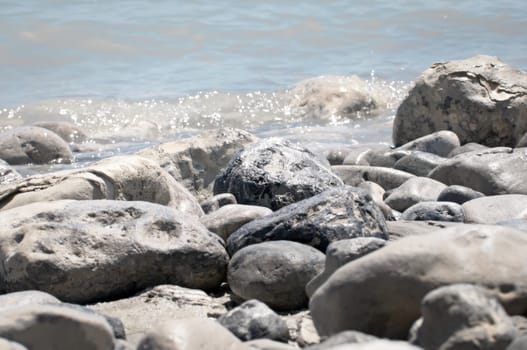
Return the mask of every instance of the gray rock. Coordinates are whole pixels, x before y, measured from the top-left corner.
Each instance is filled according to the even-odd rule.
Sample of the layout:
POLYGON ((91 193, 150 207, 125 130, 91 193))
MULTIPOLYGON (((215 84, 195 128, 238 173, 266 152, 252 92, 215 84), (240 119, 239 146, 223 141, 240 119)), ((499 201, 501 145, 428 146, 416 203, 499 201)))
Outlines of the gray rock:
POLYGON ((344 345, 364 343, 374 341, 379 339, 371 335, 351 330, 347 330, 335 334, 329 337, 323 341, 319 344, 315 345, 305 348, 305 350, 330 350, 339 345, 344 345))
POLYGON ((205 214, 209 214, 217 210, 221 207, 225 205, 232 204, 237 204, 236 198, 232 194, 228 193, 221 193, 223 194, 218 194, 201 202, 200 204, 205 214))
POLYGON ((422 321, 417 331, 416 343, 425 349, 458 350, 474 349, 505 350, 515 337, 517 333, 512 321, 495 298, 483 288, 465 284, 454 284, 456 285, 445 286, 432 291, 426 295, 422 302, 422 321))
POLYGON ((28 349, 24 346, 16 342, 13 342, 6 339, 0 338, 0 349, 5 350, 26 350, 28 349))
POLYGON ((390 195, 385 199, 385 203, 392 208, 402 212, 417 203, 427 201, 435 201, 441 191, 447 186, 442 183, 425 177, 415 177, 408 180, 392 191, 390 195))
POLYGON ((22 176, 12 167, 6 162, 5 161, 0 159, 0 185, 11 183, 22 178, 22 176))
MULTIPOLYGON (((373 154, 387 152, 392 149, 388 146, 380 144, 360 144, 350 150, 347 154, 342 163, 342 165, 370 165, 369 162, 370 156, 373 154)), ((339 165, 337 164, 331 164, 334 165, 339 165)))
POLYGON ((483 151, 489 148, 487 146, 479 144, 480 143, 469 142, 453 149, 448 155, 447 158, 452 158, 460 154, 476 151, 483 151))
POLYGON ((518 268, 518 263, 522 258, 527 247, 527 237, 524 232, 497 226, 473 225, 464 224, 423 235, 411 236, 390 243, 383 248, 347 264, 340 268, 315 292, 310 301, 310 310, 316 327, 321 336, 334 334, 347 329, 352 329, 378 336, 394 338, 406 338, 411 325, 420 315, 420 302, 428 292, 438 287, 455 283, 472 283, 493 288, 498 299, 509 314, 522 314, 527 306, 527 269, 518 268))
POLYGON ((275 210, 322 192, 327 189, 342 185, 342 181, 332 173, 326 160, 319 159, 311 151, 282 139, 270 138, 248 146, 231 159, 228 165, 218 176, 214 184, 214 193, 230 192, 234 194, 237 199, 238 203, 264 206, 275 210))
POLYGON ((445 228, 463 225, 463 223, 450 222, 444 221, 411 221, 399 220, 397 221, 388 221, 387 223, 390 239, 390 241, 400 239, 408 236, 428 234, 428 233, 445 228))
POLYGON ((100 313, 82 305, 67 303, 61 303, 60 306, 91 314, 100 316, 105 319, 112 329, 112 333, 115 339, 126 339, 126 333, 124 328, 124 324, 122 322, 119 318, 100 313))
POLYGON ((518 337, 505 349, 508 350, 523 350, 527 349, 527 335, 523 335, 523 336, 518 337))
POLYGON ((384 196, 386 192, 381 186, 373 182, 369 181, 365 181, 356 186, 359 188, 365 189, 371 196, 374 202, 381 210, 386 220, 393 220, 395 216, 392 209, 384 203, 384 196))
POLYGON ((230 287, 235 294, 243 299, 256 299, 261 301, 276 310, 292 310, 304 307, 307 303, 307 296, 305 292, 305 286, 312 278, 322 271, 324 263, 324 255, 312 247, 295 242, 287 241, 274 241, 251 245, 238 251, 231 259, 229 263, 227 279, 230 287))
POLYGON ((463 60, 435 63, 418 78, 406 99, 400 104, 395 117, 393 131, 393 141, 397 146, 421 136, 440 130, 449 129, 456 133, 462 143, 475 142, 491 146, 515 146, 527 129, 527 73, 515 69, 496 58, 482 55, 463 60))
POLYGON ((223 315, 218 319, 219 323, 230 331, 241 340, 246 341, 254 339, 263 338, 287 342, 289 336, 289 332, 286 321, 263 303, 257 300, 249 300, 223 315))
POLYGON ((352 344, 347 344, 341 345, 331 348, 331 350, 421 350, 421 348, 412 345, 406 342, 402 341, 396 341, 381 339, 368 342, 352 344))
POLYGON ((517 148, 526 147, 527 147, 527 133, 525 133, 518 142, 515 147, 517 148))
POLYGON ((394 165, 394 169, 401 170, 413 174, 417 176, 427 176, 429 172, 443 162, 446 158, 430 153, 418 151, 414 151, 398 160, 394 165))
POLYGON ((503 195, 482 197, 466 202, 462 205, 467 223, 492 224, 511 219, 521 219, 523 213, 527 207, 527 195, 512 194, 510 195, 503 195))
POLYGON ((166 205, 192 215, 201 216, 203 212, 196 199, 182 186, 167 173, 151 160, 136 156, 119 156, 105 159, 85 168, 29 177, 8 185, 0 187, 0 208, 4 210, 36 202, 44 202, 65 199, 85 200, 100 199, 135 201, 146 201, 166 205))
POLYGON ((326 253, 325 268, 323 272, 311 280, 306 286, 306 293, 310 298, 317 289, 340 267, 351 261, 355 260, 385 246, 386 240, 373 237, 359 237, 357 238, 340 240, 332 243, 327 248, 326 253))
POLYGON ((438 196, 436 201, 456 202, 454 203, 462 204, 473 199, 479 198, 484 196, 484 194, 480 192, 474 190, 468 187, 456 185, 451 185, 442 190, 438 196))
POLYGON ((405 210, 401 216, 401 220, 433 221, 465 222, 465 217, 463 207, 457 203, 451 202, 438 202, 432 201, 430 202, 421 202, 414 205, 405 210))
POLYGON ((33 163, 34 164, 41 164, 53 162, 60 163, 69 163, 73 161, 74 157, 67 143, 59 136, 50 130, 38 127, 20 127, 0 133, 0 158, 12 165, 25 164, 33 163))
POLYGON ((370 181, 378 184, 386 190, 390 190, 399 186, 411 178, 415 177, 415 175, 402 171, 384 167, 378 167, 355 165, 344 165, 340 166, 333 166, 331 167, 334 173, 341 178, 346 185, 356 186, 365 181, 370 181))
POLYGON ((88 349, 114 350, 114 341, 111 329, 105 319, 100 316, 55 305, 31 305, 29 306, 17 307, 2 309, 2 316, 0 320, 0 336, 23 345, 30 349, 57 350, 88 349))
POLYGON ((86 141, 88 138, 81 128, 71 123, 63 121, 44 121, 33 124, 36 126, 50 130, 59 136, 65 141, 69 143, 80 143, 86 141))
POLYGON ((137 154, 155 161, 201 201, 211 197, 213 184, 218 173, 240 149, 258 140, 256 136, 241 130, 229 128, 219 129, 220 130, 209 131, 194 137, 163 144, 139 151, 137 154))
POLYGON ((265 207, 248 205, 234 204, 228 204, 211 213, 200 218, 201 223, 210 231, 216 233, 225 240, 234 232, 247 223, 273 213, 271 209, 265 207))
POLYGON ((527 219, 507 219, 509 220, 499 221, 494 224, 498 225, 512 228, 526 232, 527 232, 527 219))
MULTIPOLYGON (((445 130, 441 130, 436 132, 431 131, 431 133, 417 138, 411 139, 404 144, 398 147, 397 150, 420 151, 435 154, 442 157, 446 157, 454 149, 460 146, 460 141, 455 132, 445 130)), ((400 145, 401 144, 395 141, 396 145, 400 145)))
POLYGON ((323 154, 328 161, 330 165, 342 165, 347 156, 352 152, 352 149, 348 147, 338 147, 336 148, 331 148, 324 151, 323 154))
POLYGON ((134 346, 125 340, 123 339, 116 339, 115 341, 115 345, 114 350, 136 350, 134 346))
POLYGON ((372 236, 387 239, 385 220, 381 211, 373 202, 368 193, 362 189, 346 186, 342 186, 324 192, 315 196, 290 205, 264 217, 254 220, 243 226, 231 235, 227 241, 227 250, 231 256, 241 248, 252 244, 274 240, 284 240, 295 241, 310 245, 324 252, 329 243, 342 239, 366 236, 372 236))
POLYGON ((520 336, 527 335, 527 318, 523 316, 517 315, 512 315, 514 316, 510 316, 510 318, 517 332, 517 336, 520 337, 520 336))
POLYGON ((210 232, 203 226, 183 213, 167 207, 145 202, 109 201, 57 201, 45 203, 37 203, 0 212, 0 220, 3 224, 3 233, 0 239, 0 256, 3 268, 0 272, 0 287, 3 292, 36 289, 48 292, 65 301, 82 303, 131 294, 150 286, 162 283, 175 283, 193 288, 212 289, 217 287, 224 279, 228 257, 220 238, 210 232))
POLYGON ((388 150, 374 150, 369 153, 366 158, 367 161, 370 166, 387 167, 392 168, 398 161, 411 153, 411 152, 407 150, 393 149, 389 148, 388 150))
POLYGON ((286 343, 275 341, 268 339, 255 339, 257 340, 253 340, 245 342, 244 344, 248 346, 252 349, 265 350, 297 350, 298 348, 291 345, 286 344, 286 343))
POLYGON ((48 293, 36 290, 27 290, 23 291, 16 292, 0 295, 0 308, 15 307, 19 307, 28 305, 51 304, 61 304, 62 302, 58 299, 52 295, 48 293))

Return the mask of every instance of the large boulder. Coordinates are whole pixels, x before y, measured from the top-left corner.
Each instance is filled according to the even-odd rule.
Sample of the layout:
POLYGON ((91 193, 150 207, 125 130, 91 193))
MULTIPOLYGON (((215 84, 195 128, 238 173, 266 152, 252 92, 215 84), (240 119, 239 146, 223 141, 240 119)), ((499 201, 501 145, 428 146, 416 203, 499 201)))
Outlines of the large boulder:
POLYGON ((194 288, 209 289, 216 288, 224 280, 228 258, 222 240, 190 217, 171 208, 146 202, 110 201, 64 201, 37 203, 1 212, 0 259, 3 267, 0 271, 0 288, 2 292, 36 289, 48 292, 64 301, 83 303, 132 294, 147 287, 163 283, 173 283, 194 288))
POLYGON ((229 128, 219 129, 220 130, 209 131, 196 136, 166 143, 139 151, 138 155, 154 160, 165 170, 197 197, 201 201, 212 195, 212 189, 215 178, 222 168, 226 166, 235 153, 247 145, 258 140, 256 136, 241 130, 229 128))
POLYGON ((85 200, 102 199, 152 202, 172 207, 186 213, 198 216, 203 214, 201 207, 195 198, 182 186, 154 162, 148 159, 136 156, 119 156, 103 160, 85 168, 29 177, 4 186, 0 188, 0 208, 4 210, 32 203, 66 199, 85 200))
POLYGON ((281 240, 295 241, 310 245, 324 252, 331 242, 349 238, 370 236, 384 239, 388 238, 384 216, 369 194, 365 190, 348 186, 343 186, 331 189, 312 197, 285 207, 269 215, 254 220, 246 224, 227 238, 227 249, 231 255, 245 246, 266 241, 281 240))
POLYGON ((456 133, 462 143, 475 142, 491 146, 507 146, 514 147, 527 130, 527 73, 515 69, 494 57, 484 56, 478 56, 467 59, 434 64, 420 76, 406 98, 398 108, 394 122, 393 133, 393 143, 398 146, 419 137, 440 130, 450 130, 456 133))
POLYGON ((438 287, 455 283, 472 283, 494 288, 496 296, 510 314, 523 314, 527 309, 527 269, 520 264, 527 248, 527 237, 524 232, 505 227, 464 224, 423 235, 411 236, 393 242, 381 249, 349 263, 337 270, 314 294, 310 302, 310 309, 317 329, 321 335, 329 335, 348 329, 352 329, 383 337, 398 338, 406 338, 411 325, 420 315, 420 302, 428 292, 438 287))
POLYGON ((248 146, 234 156, 223 171, 218 176, 214 184, 214 193, 230 192, 236 196, 238 203, 264 206, 276 210, 290 204, 312 196, 332 187, 341 186, 342 182, 330 169, 328 161, 319 158, 306 148, 296 145, 286 140, 275 138, 269 138, 248 146))

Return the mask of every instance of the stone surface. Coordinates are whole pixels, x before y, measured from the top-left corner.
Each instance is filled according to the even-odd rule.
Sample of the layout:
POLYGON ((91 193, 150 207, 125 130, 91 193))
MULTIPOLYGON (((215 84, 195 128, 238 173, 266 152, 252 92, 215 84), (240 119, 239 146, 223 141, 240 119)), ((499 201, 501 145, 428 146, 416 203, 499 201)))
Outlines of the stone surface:
POLYGON ((372 198, 374 203, 380 208, 386 220, 391 220, 394 218, 394 214, 391 208, 384 203, 384 199, 385 191, 381 186, 373 182, 369 181, 365 181, 361 183, 356 187, 366 190, 372 198))
POLYGON ((214 184, 214 194, 226 192, 233 193, 240 204, 247 204, 264 206, 275 210, 322 192, 327 189, 342 185, 342 181, 331 171, 326 160, 322 160, 309 150, 285 140, 277 138, 269 138, 248 146, 234 156, 223 171, 218 176, 214 184))
POLYGON ((192 215, 201 216, 203 212, 196 199, 183 187, 153 161, 137 156, 119 156, 109 158, 82 169, 32 176, 0 188, 0 208, 4 210, 36 202, 44 202, 65 199, 85 200, 100 199, 135 201, 146 201, 166 205, 192 215))
MULTIPOLYGON (((386 152, 392 150, 389 146, 378 144, 360 144, 350 149, 346 156, 341 164, 344 165, 370 165, 369 162, 370 156, 375 153, 376 154, 386 152)), ((340 165, 338 164, 331 164, 334 165, 340 165)))
POLYGON ((420 348, 412 345, 406 342, 400 341, 395 341, 380 339, 373 341, 355 344, 347 344, 341 345, 331 348, 331 350, 423 350, 420 348))
POLYGON ((409 236, 426 234, 434 231, 450 227, 459 226, 464 224, 462 223, 442 221, 412 221, 400 220, 398 221, 388 221, 387 224, 389 233, 390 241, 400 239, 409 236))
POLYGON ((210 231, 216 233, 225 240, 234 232, 247 223, 273 213, 271 209, 265 207, 248 205, 234 204, 228 204, 211 213, 200 218, 201 223, 210 231))
POLYGON ((472 285, 462 284, 456 284, 439 288, 428 293, 423 300, 421 308, 422 314, 422 321, 417 331, 416 344, 426 349, 457 350, 474 349, 505 350, 515 337, 517 333, 512 321, 495 298, 483 288, 472 285))
POLYGON ((453 149, 448 155, 449 158, 453 158, 455 156, 460 154, 465 153, 476 151, 483 151, 489 148, 488 146, 482 145, 478 143, 470 142, 462 145, 453 149))
POLYGON ((401 220, 433 221, 465 222, 465 217, 463 207, 459 204, 451 202, 440 202, 433 201, 429 202, 420 202, 408 208, 402 213, 401 220))
POLYGON ((402 150, 389 148, 385 150, 382 149, 378 150, 373 150, 367 154, 366 159, 369 166, 387 167, 391 168, 402 158, 410 154, 411 152, 407 150, 402 150))
POLYGON ((523 336, 518 337, 505 349, 508 350, 523 350, 527 349, 527 335, 523 335, 523 336))
POLYGON ((424 136, 419 137, 415 139, 410 139, 410 141, 398 147, 397 150, 420 151, 434 154, 442 157, 446 157, 454 149, 460 146, 460 141, 458 137, 454 132, 446 130, 439 130, 441 131, 434 132, 424 136))
POLYGON ((249 300, 229 311, 218 319, 219 323, 230 331, 241 340, 246 341, 254 339, 263 338, 287 342, 289 335, 289 330, 286 321, 263 303, 257 300, 249 300))
POLYGON ((0 349, 5 350, 26 350, 28 349, 24 346, 16 342, 13 342, 6 339, 0 338, 0 349))
POLYGON ((512 219, 521 219, 522 214, 527 208, 527 195, 497 195, 478 198, 464 203, 462 206, 465 213, 466 222, 470 223, 491 224, 512 219))
POLYGON ((16 292, 4 294, 0 295, 0 308, 13 307, 19 307, 28 305, 49 304, 61 304, 62 302, 58 299, 52 295, 48 293, 36 290, 26 290, 24 291, 16 292))
POLYGON ((347 146, 343 146, 341 147, 334 147, 324 150, 323 153, 324 156, 328 161, 330 165, 342 165, 347 156, 352 152, 352 148, 351 148, 347 146))
POLYGON ((245 342, 244 344, 248 346, 252 349, 267 350, 295 350, 299 348, 287 344, 286 343, 275 341, 268 339, 255 339, 257 340, 253 340, 245 342))
POLYGON ((14 181, 19 180, 22 176, 12 167, 6 162, 5 161, 0 159, 0 185, 1 185, 14 182, 14 181))
POLYGON ((50 130, 59 136, 65 141, 69 143, 80 143, 85 141, 88 139, 87 135, 83 132, 81 128, 71 123, 63 121, 44 121, 33 124, 36 126, 50 130))
POLYGON ((212 189, 215 178, 220 171, 240 149, 258 140, 256 136, 242 130, 229 128, 224 128, 217 130, 209 131, 193 137, 163 144, 139 151, 138 155, 152 159, 197 197, 201 202, 212 195, 212 189))
POLYGON ((436 201, 441 201, 454 202, 460 204, 462 204, 473 199, 479 198, 484 196, 484 194, 480 192, 474 190, 468 187, 456 185, 451 185, 442 190, 438 196, 436 201))
POLYGON ((232 194, 228 193, 221 193, 223 194, 218 194, 201 202, 200 203, 200 207, 201 206, 205 214, 209 214, 217 210, 225 205, 232 204, 237 204, 236 198, 232 194))
POLYGON ((29 349, 58 350, 84 349, 89 350, 97 349, 104 350, 114 350, 114 341, 111 329, 105 319, 100 316, 57 305, 30 305, 21 307, 6 308, 1 310, 2 314, 0 321, 0 337, 22 344, 29 349))
POLYGON ((435 201, 441 191, 447 186, 442 183, 425 177, 416 177, 408 180, 392 191, 390 195, 385 199, 385 203, 393 209, 403 212, 408 208, 417 203, 427 201, 435 201))
POLYGON ((390 190, 399 186, 411 178, 415 177, 415 175, 402 171, 384 167, 378 167, 355 165, 344 165, 340 166, 333 166, 331 167, 334 173, 340 177, 346 185, 356 186, 365 181, 369 181, 377 183, 386 190, 390 190))
POLYGON ((231 290, 238 296, 244 299, 256 299, 261 301, 276 310, 295 310, 307 305, 307 296, 305 292, 305 287, 308 281, 322 271, 324 263, 324 255, 317 250, 309 246, 295 242, 287 241, 273 241, 250 245, 238 251, 231 259, 229 263, 227 278, 231 290))
POLYGON ((337 346, 347 344, 345 345, 363 343, 374 341, 379 339, 378 338, 367 334, 351 330, 340 332, 329 337, 320 343, 312 346, 307 347, 306 350, 330 350, 337 346))
POLYGON ((72 153, 67 143, 59 136, 50 130, 38 127, 31 127, 20 127, 0 133, 0 158, 12 165, 25 164, 41 164, 53 162, 60 163, 70 163, 74 158, 72 153))
POLYGON ((299 318, 296 331, 296 335, 297 335, 295 340, 298 345, 303 348, 311 345, 320 343, 320 337, 315 327, 312 319, 308 311, 303 317, 299 318))
POLYGON ((39 289, 50 293, 64 301, 82 303, 131 294, 150 286, 163 283, 173 283, 194 288, 215 289, 224 279, 228 257, 220 239, 190 217, 171 208, 146 202, 110 201, 56 201, 45 203, 37 203, 0 212, 0 220, 3 230, 0 240, 0 257, 3 268, 0 272, 0 290, 6 292, 30 289, 39 289))
POLYGON ((361 257, 385 246, 386 244, 386 240, 373 237, 358 237, 358 238, 339 240, 334 242, 329 245, 326 251, 326 258, 324 271, 311 280, 306 286, 306 293, 310 298, 316 290, 318 288, 340 267, 351 261, 355 260, 361 257))
POLYGON ((398 160, 393 167, 395 169, 404 171, 413 174, 417 176, 427 176, 429 172, 443 162, 446 158, 430 153, 418 151, 414 151, 398 160))
POLYGON ((461 143, 476 142, 491 146, 515 146, 527 129, 527 73, 515 69, 496 58, 482 55, 462 60, 435 63, 420 76, 404 101, 400 104, 395 117, 393 131, 393 141, 395 145, 400 145, 421 136, 440 130, 450 129, 457 134, 461 143))
POLYGON ((314 294, 310 301, 310 310, 317 329, 321 335, 331 335, 347 329, 352 329, 383 337, 398 338, 406 338, 410 327, 420 314, 420 303, 425 294, 438 287, 455 283, 472 283, 494 288, 496 296, 510 314, 521 314, 527 309, 527 269, 519 267, 518 263, 522 258, 527 247, 527 237, 524 232, 497 226, 473 225, 464 224, 423 235, 411 236, 392 242, 383 248, 347 264, 336 271, 314 294))
POLYGON ((243 247, 260 242, 276 240, 284 240, 295 241, 310 245, 324 252, 329 243, 342 239, 365 236, 372 236, 387 239, 386 226, 382 212, 374 203, 370 195, 365 190, 347 186, 341 186, 324 192, 312 197, 285 207, 269 215, 255 220, 243 226, 229 237, 227 241, 227 249, 231 255, 243 247))

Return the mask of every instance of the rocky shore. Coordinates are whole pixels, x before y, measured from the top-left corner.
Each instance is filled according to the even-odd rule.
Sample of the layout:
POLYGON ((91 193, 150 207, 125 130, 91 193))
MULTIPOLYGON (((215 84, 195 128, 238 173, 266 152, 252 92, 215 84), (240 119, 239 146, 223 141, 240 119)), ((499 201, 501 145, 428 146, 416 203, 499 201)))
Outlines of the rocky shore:
MULTIPOLYGON (((463 60, 434 64, 419 77, 397 111, 393 128, 393 147, 365 145, 314 152, 303 145, 280 138, 261 138, 240 129, 224 128, 146 148, 132 154, 110 157, 83 167, 22 177, 12 165, 75 162, 75 153, 88 136, 71 123, 51 122, 15 128, 0 135, 0 349, 128 349, 147 350, 242 349, 283 350, 301 348, 312 350, 381 349, 479 349, 514 350, 527 348, 527 269, 524 265, 527 235, 527 75, 493 57, 479 56, 463 60)), ((367 96, 339 96, 341 111, 365 110, 375 105, 367 96)), ((333 108, 319 86, 313 83, 303 108, 333 108)))

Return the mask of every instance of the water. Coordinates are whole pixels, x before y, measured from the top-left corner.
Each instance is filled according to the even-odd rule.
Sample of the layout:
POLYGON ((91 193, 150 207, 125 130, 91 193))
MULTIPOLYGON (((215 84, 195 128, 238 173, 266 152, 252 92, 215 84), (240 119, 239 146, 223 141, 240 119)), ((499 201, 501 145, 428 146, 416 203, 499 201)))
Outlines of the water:
MULTIPOLYGON (((170 140, 220 126, 240 126, 261 136, 278 135, 313 143, 357 144, 363 142, 390 142, 391 122, 395 109, 413 80, 432 63, 482 54, 494 55, 519 68, 527 69, 527 40, 521 28, 527 27, 527 7, 522 0, 494 1, 440 1, 428 2, 407 0, 333 1, 307 1, 300 3, 281 1, 219 1, 73 0, 0 0, 0 128, 7 129, 41 120, 66 120, 81 126, 97 144, 124 145, 114 148, 128 150, 152 143, 170 140), (359 113, 344 117, 327 112, 307 118, 303 110, 295 109, 291 89, 300 81, 321 75, 356 76, 362 78, 361 91, 381 97, 382 103, 371 113, 359 113)), ((100 148, 101 157, 108 155, 100 148)))

